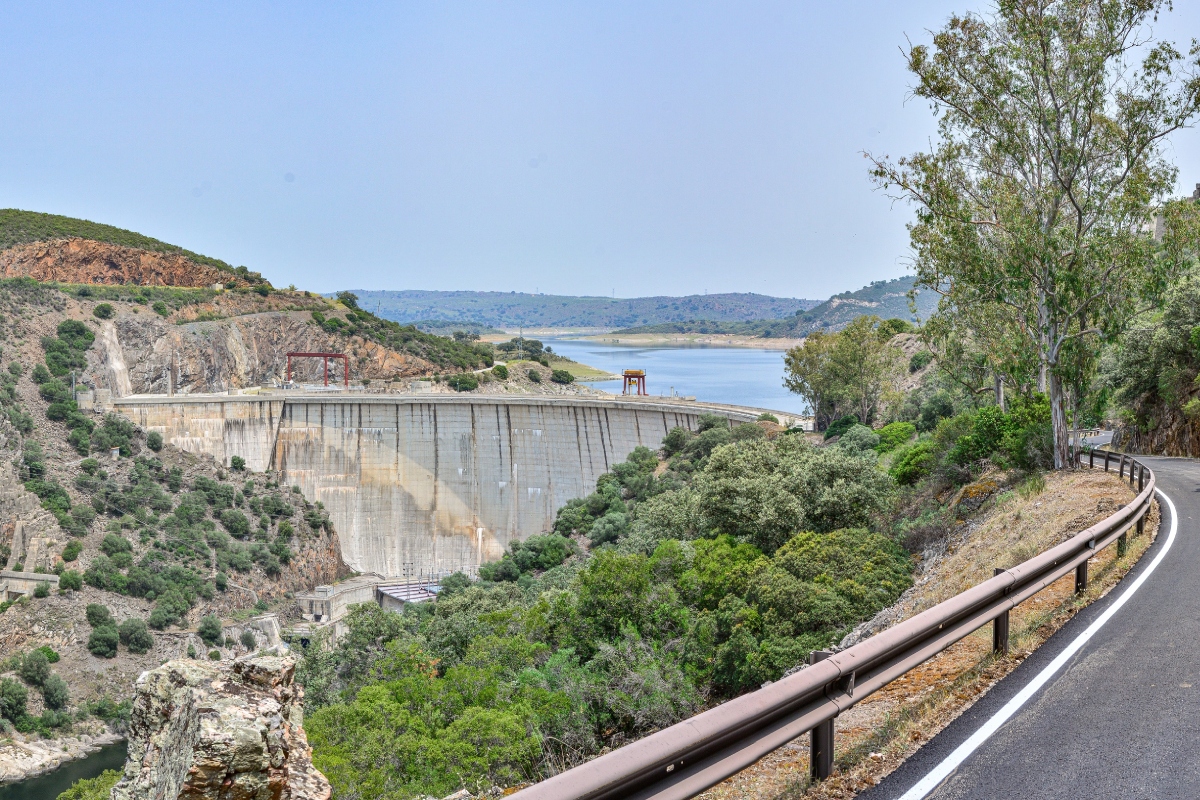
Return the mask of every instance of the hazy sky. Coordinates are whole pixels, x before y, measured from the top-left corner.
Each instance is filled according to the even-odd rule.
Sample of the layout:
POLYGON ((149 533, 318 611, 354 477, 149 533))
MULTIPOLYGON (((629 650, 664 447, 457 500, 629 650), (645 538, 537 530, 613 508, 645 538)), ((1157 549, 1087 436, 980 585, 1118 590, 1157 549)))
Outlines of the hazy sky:
MULTIPOLYGON (((922 147, 934 129, 927 106, 905 97, 909 81, 898 49, 908 37, 921 42, 953 12, 982 7, 961 2, 707 3, 672 3, 193 3, 3 3, 0 71, 0 206, 61 213, 125 227, 263 272, 273 283, 327 291, 340 288, 508 290, 627 296, 735 291, 818 298, 905 272, 909 210, 872 191, 861 150, 900 155, 922 147)), ((1200 181, 1200 136, 1189 130, 1174 141, 1182 188, 1200 181)), ((1184 3, 1158 30, 1183 44, 1200 33, 1200 3, 1184 3)))

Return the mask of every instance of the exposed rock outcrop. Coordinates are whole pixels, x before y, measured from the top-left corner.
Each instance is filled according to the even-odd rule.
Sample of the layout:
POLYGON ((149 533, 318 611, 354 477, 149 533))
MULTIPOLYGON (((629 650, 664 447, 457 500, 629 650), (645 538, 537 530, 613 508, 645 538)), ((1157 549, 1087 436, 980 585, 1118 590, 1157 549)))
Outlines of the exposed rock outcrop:
POLYGON ((30 277, 40 281, 92 284, 125 284, 159 286, 202 287, 220 283, 226 286, 245 286, 247 282, 232 273, 210 266, 199 264, 180 254, 154 252, 78 238, 72 238, 19 245, 0 252, 0 274, 7 278, 30 277))
POLYGON ((302 689, 294 683, 294 661, 286 656, 258 654, 213 666, 188 659, 172 661, 143 674, 138 680, 129 733, 129 753, 123 776, 112 792, 112 800, 244 800, 328 800, 331 790, 327 779, 314 767, 302 724, 302 689))
MULTIPOLYGON (((124 315, 103 324, 89 355, 89 370, 84 378, 100 387, 110 389, 115 397, 136 393, 167 393, 170 380, 178 393, 210 392, 272 383, 285 378, 288 352, 348 352, 352 380, 389 380, 431 374, 435 367, 424 360, 405 353, 399 353, 358 337, 351 337, 348 348, 346 338, 331 334, 310 323, 310 313, 282 311, 243 315, 226 319, 176 325, 150 314, 124 315)), ((307 382, 323 380, 321 360, 296 360, 293 366, 295 379, 307 382)), ((342 382, 340 362, 330 364, 330 383, 342 382)))

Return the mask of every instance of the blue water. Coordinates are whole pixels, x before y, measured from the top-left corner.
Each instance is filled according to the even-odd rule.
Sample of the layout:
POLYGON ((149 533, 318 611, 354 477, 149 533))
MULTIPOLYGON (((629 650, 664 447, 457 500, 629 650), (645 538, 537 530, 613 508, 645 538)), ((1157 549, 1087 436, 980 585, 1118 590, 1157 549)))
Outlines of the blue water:
POLYGON ((0 800, 54 800, 63 792, 72 786, 77 780, 94 778, 107 769, 121 770, 126 760, 127 743, 123 741, 118 743, 101 747, 98 751, 84 758, 67 762, 57 769, 44 775, 16 783, 0 785, 0 800))
MULTIPOLYGON (((647 374, 647 390, 652 395, 671 395, 693 396, 702 401, 750 406, 803 414, 807 407, 802 399, 782 386, 784 372, 783 351, 711 346, 638 346, 567 339, 546 339, 542 342, 564 357, 617 374, 626 369, 644 369, 647 374)), ((621 392, 621 381, 588 382, 607 391, 621 392)))

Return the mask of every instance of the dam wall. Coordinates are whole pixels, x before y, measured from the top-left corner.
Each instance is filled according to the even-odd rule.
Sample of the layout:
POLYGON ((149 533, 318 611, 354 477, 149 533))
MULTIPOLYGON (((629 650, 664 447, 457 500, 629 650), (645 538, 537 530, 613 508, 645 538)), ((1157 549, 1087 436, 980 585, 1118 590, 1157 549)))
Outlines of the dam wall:
POLYGON ((283 486, 298 485, 309 502, 322 502, 339 534, 345 562, 356 571, 401 577, 429 576, 459 570, 472 571, 481 563, 500 558, 510 542, 551 529, 559 506, 593 491, 598 478, 640 445, 656 448, 676 425, 695 430, 701 413, 719 413, 736 422, 755 420, 757 410, 672 401, 542 396, 510 397, 472 395, 412 396, 382 395, 340 396, 329 394, 280 396, 134 396, 115 401, 114 408, 148 431, 159 431, 166 441, 184 450, 210 455, 225 465, 235 455, 245 459, 250 470, 278 472, 283 486))

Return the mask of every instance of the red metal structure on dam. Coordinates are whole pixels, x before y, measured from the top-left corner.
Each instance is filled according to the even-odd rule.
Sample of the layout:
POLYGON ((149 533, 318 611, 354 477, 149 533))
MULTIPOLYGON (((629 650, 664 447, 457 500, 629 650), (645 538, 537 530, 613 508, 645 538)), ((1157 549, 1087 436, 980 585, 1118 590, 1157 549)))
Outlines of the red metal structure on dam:
POLYGON ((292 358, 322 358, 324 362, 324 385, 329 386, 329 359, 342 359, 344 367, 344 387, 349 388, 349 366, 348 357, 342 353, 300 352, 288 352, 287 357, 287 379, 290 384, 292 380, 292 358))
POLYGON ((646 374, 644 370, 623 370, 623 395, 627 395, 631 394, 630 389, 635 389, 632 393, 638 396, 645 396, 648 394, 646 388, 646 374))

